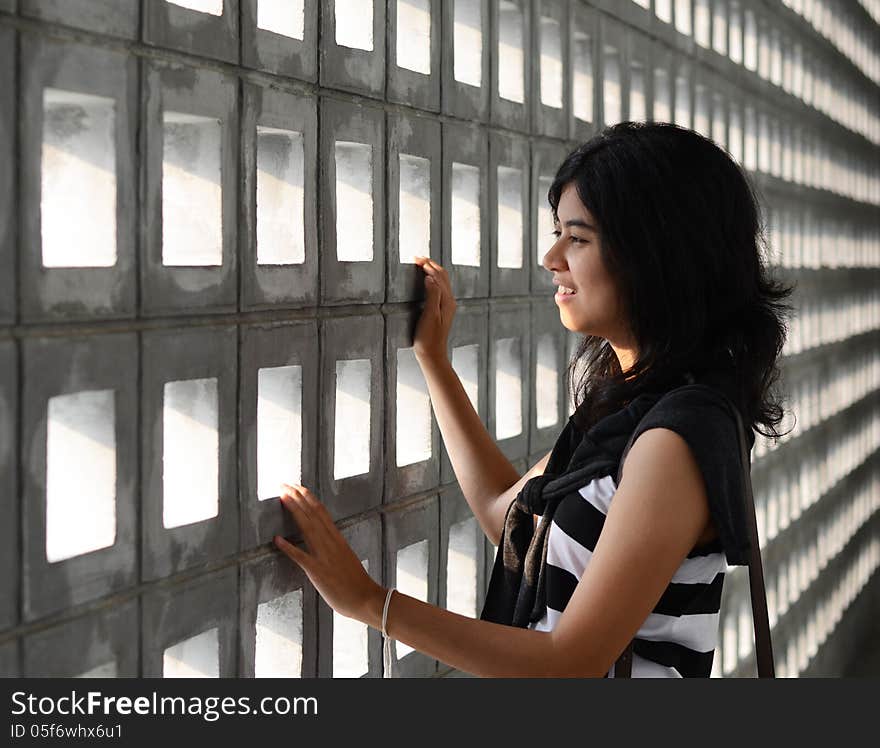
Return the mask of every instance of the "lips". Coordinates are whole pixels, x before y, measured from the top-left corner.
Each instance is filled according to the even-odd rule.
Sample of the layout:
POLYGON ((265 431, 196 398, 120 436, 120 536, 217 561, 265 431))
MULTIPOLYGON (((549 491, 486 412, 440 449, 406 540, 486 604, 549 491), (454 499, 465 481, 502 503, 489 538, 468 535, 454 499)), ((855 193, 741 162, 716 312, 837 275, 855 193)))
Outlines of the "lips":
POLYGON ((575 290, 564 286, 560 284, 557 289, 557 295, 572 295, 576 293, 575 290))

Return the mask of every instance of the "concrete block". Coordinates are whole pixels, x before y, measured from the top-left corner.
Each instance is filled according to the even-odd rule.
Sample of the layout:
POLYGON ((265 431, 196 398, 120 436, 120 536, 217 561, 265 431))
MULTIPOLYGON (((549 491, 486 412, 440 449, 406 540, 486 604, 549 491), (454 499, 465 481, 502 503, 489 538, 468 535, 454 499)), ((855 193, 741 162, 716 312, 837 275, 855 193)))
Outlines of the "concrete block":
POLYGON ((302 0, 298 3, 261 2, 257 0, 240 0, 241 10, 241 58, 244 66, 312 82, 317 80, 318 19, 318 0, 302 0))
POLYGON ((524 132, 528 131, 531 125, 530 104, 532 97, 532 77, 529 63, 532 59, 532 10, 533 0, 492 0, 490 5, 492 18, 491 28, 491 50, 494 60, 491 84, 490 117, 493 124, 524 132))
POLYGON ((275 534, 300 536, 300 530, 289 513, 279 502, 280 483, 301 484, 317 491, 317 429, 319 408, 318 389, 318 335, 315 321, 246 327, 241 328, 241 369, 239 423, 240 443, 241 549, 246 550, 262 543, 270 543, 275 534))
POLYGON ((388 0, 387 11, 388 58, 387 63, 387 83, 386 98, 390 101, 432 111, 438 111, 440 106, 441 56, 441 0, 388 0))
MULTIPOLYGON (((361 677, 382 678, 382 644, 380 631, 358 621, 341 616, 332 609, 322 598, 317 601, 319 628, 318 676, 324 678, 357 678, 361 677)), ((380 584, 387 585, 386 578, 382 568, 383 558, 382 524, 378 514, 373 514, 354 524, 341 528, 341 533, 371 577, 380 584)))
POLYGON ((439 483, 439 448, 440 440, 438 427, 434 418, 426 382, 412 350, 414 328, 418 319, 418 309, 390 315, 386 319, 386 336, 385 355, 387 380, 385 390, 387 394, 385 429, 385 503, 401 497, 436 488, 439 483))
MULTIPOLYGON (((16 45, 16 35, 10 28, 0 28, 0 265, 6 268, 14 268, 16 232, 15 172, 14 149, 16 126, 16 105, 15 68, 14 61, 16 45)), ((4 272, 0 278, 0 323, 10 323, 15 321, 17 291, 14 272, 4 272)))
MULTIPOLYGON (((450 360, 483 423, 487 424, 488 414, 488 312, 487 301, 467 302, 458 307, 449 336, 449 352, 450 360)), ((441 447, 441 483, 447 483, 456 479, 445 445, 441 447)))
POLYGON ((147 678, 166 677, 233 677, 237 675, 238 569, 233 567, 202 576, 190 582, 172 587, 156 588, 142 595, 141 605, 142 676, 147 678))
POLYGON ((321 0, 320 86, 339 89, 381 98, 384 94, 385 80, 386 38, 386 0, 321 0))
POLYGON ((233 63, 239 62, 239 0, 217 0, 199 3, 205 10, 198 10, 185 6, 193 3, 178 3, 165 0, 143 0, 142 39, 148 44, 233 63))
POLYGON ((43 21, 62 24, 100 33, 132 39, 136 38, 138 29, 139 3, 135 0, 21 0, 20 14, 43 21))
POLYGON ((320 427, 321 445, 319 453, 319 495, 336 521, 380 505, 383 493, 382 479, 384 474, 383 419, 385 413, 384 396, 384 321, 381 315, 324 319, 321 323, 320 427))
POLYGON ((441 257, 441 182, 442 172, 440 123, 426 118, 389 113, 387 121, 388 145, 387 177, 388 181, 388 236, 386 245, 388 250, 386 300, 391 302, 424 300, 424 272, 413 263, 413 255, 429 256, 439 261, 441 257))
POLYGON ((246 309, 308 306, 316 304, 318 293, 317 173, 317 115, 315 98, 245 84, 242 125, 243 183, 243 243, 245 248, 241 261, 242 285, 242 307, 246 309))
POLYGON ((598 129, 600 111, 599 104, 601 93, 601 79, 599 75, 599 63, 598 14, 595 9, 580 3, 571 5, 570 48, 571 70, 571 113, 569 130, 570 140, 577 142, 583 142, 589 139, 598 129))
POLYGON ((236 455, 237 334, 235 328, 196 328, 144 332, 142 338, 142 548, 142 580, 156 579, 233 553, 238 546, 239 524, 236 455))
MULTIPOLYGON (((396 587, 400 592, 433 605, 438 605, 439 553, 439 501, 437 496, 432 496, 423 501, 383 513, 385 547, 386 585, 396 587)), ((396 640, 391 646, 394 677, 431 677, 437 670, 437 660, 396 640)))
POLYGON ((443 245, 443 264, 449 274, 453 292, 457 299, 488 296, 490 259, 489 241, 488 138, 486 128, 474 125, 444 123, 442 127, 443 167, 442 239, 443 245))
POLYGON ((132 600, 31 635, 23 639, 25 677, 60 677, 67 678, 90 677, 137 677, 139 657, 139 617, 137 600, 132 600))
POLYGON ((19 656, 19 644, 18 640, 12 640, 0 645, 0 678, 10 678, 19 677, 20 673, 19 656))
POLYGON ((26 32, 21 37, 22 106, 21 151, 21 314, 24 321, 87 319, 98 317, 131 317, 135 314, 136 270, 136 200, 137 64, 134 58, 123 53, 71 43, 57 42, 26 32))
POLYGON ((556 290, 552 283, 553 273, 543 266, 543 258, 555 242, 552 210, 548 198, 548 193, 558 171, 569 152, 568 148, 545 141, 535 141, 532 147, 531 170, 530 234, 531 238, 527 255, 527 261, 531 268, 531 294, 552 295, 556 290))
POLYGON ((536 299, 531 302, 531 372, 530 379, 532 390, 530 401, 529 430, 529 451, 535 453, 543 450, 542 456, 552 449, 567 420, 564 413, 565 397, 565 370, 568 359, 566 349, 567 330, 561 323, 555 302, 549 298, 536 299))
POLYGON ((15 344, 11 341, 3 341, 0 345, 0 484, 8 488, 0 494, 0 511, 5 519, 0 535, 0 567, 7 571, 0 578, 0 631, 17 624, 19 617, 19 533, 18 466, 16 425, 18 421, 18 368, 15 344))
POLYGON ((529 67, 532 77, 533 118, 532 131, 567 140, 570 114, 569 109, 571 90, 571 68, 569 54, 571 31, 570 17, 572 4, 558 0, 536 0, 533 4, 532 33, 533 58, 537 63, 529 67))
POLYGON ((529 158, 530 152, 528 139, 494 132, 490 136, 490 156, 489 183, 491 275, 490 286, 492 296, 528 294, 530 274, 529 260, 530 214, 529 184, 530 180, 529 158))
POLYGON ((599 57, 600 66, 602 121, 606 127, 628 119, 627 59, 626 50, 627 43, 624 28, 615 21, 604 15, 600 18, 600 33, 601 49, 599 57))
POLYGON ((141 296, 143 313, 150 315, 173 313, 186 310, 228 312, 236 310, 237 284, 238 144, 237 80, 221 73, 174 64, 149 63, 144 69, 145 123, 143 143, 145 188, 142 216, 141 296), (196 214, 200 221, 190 220, 196 214))
POLYGON ((487 121, 489 112, 490 76, 490 0, 457 0, 457 2, 442 2, 442 24, 444 29, 452 29, 451 33, 447 31, 442 35, 442 77, 441 100, 443 113, 469 120, 487 121))
POLYGON ((530 347, 529 323, 529 309, 516 302, 490 302, 489 339, 489 431, 503 453, 511 460, 524 458, 528 450, 528 415, 532 389, 530 385, 528 360, 530 347))
POLYGON ((445 609, 475 618, 481 613, 488 583, 486 553, 486 536, 476 517, 465 499, 458 486, 449 486, 440 494, 440 531, 438 604, 445 609))
POLYGON ((322 230, 321 304, 364 303, 379 303, 385 299, 384 204, 384 115, 377 107, 321 98, 321 172, 322 230))
POLYGON ((137 421, 137 342, 135 334, 127 333, 75 338, 25 340, 22 351, 22 454, 29 455, 23 466, 22 504, 23 618, 29 621, 128 587, 137 580, 137 523, 136 512, 137 438, 133 426, 137 421))
POLYGON ((315 677, 317 670, 317 616, 318 594, 303 570, 280 553, 241 565, 240 590, 240 637, 239 670, 240 677, 315 677))

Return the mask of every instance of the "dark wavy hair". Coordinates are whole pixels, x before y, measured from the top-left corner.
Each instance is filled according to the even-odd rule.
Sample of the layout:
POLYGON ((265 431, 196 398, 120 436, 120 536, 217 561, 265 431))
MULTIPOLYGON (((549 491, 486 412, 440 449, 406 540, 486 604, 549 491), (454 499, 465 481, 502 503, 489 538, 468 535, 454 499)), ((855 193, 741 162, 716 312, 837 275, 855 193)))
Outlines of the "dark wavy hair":
POLYGON ((555 218, 562 191, 571 183, 598 224, 602 259, 620 292, 638 354, 626 377, 610 344, 601 337, 586 335, 569 363, 567 374, 579 421, 590 425, 645 391, 663 391, 681 383, 685 373, 728 367, 735 370, 736 399, 745 423, 769 438, 780 438, 776 428, 784 416, 783 395, 777 388, 781 373, 777 363, 788 332, 787 319, 794 307, 785 302, 795 288, 771 276, 764 259, 768 249, 757 193, 746 175, 726 151, 697 132, 666 123, 623 122, 610 126, 573 151, 561 165, 547 195, 555 218))

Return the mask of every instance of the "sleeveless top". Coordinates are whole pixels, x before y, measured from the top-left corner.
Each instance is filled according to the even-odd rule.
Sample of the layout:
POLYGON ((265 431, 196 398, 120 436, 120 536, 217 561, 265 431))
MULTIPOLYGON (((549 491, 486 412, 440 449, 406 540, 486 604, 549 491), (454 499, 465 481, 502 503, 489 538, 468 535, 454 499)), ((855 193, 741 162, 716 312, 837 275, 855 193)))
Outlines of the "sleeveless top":
MULTIPOLYGON (((745 565, 748 543, 741 500, 743 488, 736 425, 718 396, 708 393, 689 391, 663 395, 638 424, 635 438, 650 428, 664 427, 676 431, 685 439, 695 457, 705 481, 710 512, 719 536, 709 544, 695 547, 683 561, 654 608, 636 634, 633 644, 632 677, 709 677, 718 636, 720 604, 727 565, 745 565)), ((546 609, 542 617, 526 627, 547 632, 555 627, 591 557, 616 490, 616 472, 596 477, 562 498, 554 512, 548 532, 545 566, 546 609)), ((732 372, 711 379, 701 376, 698 381, 712 384, 731 396, 732 372)), ((749 447, 754 444, 754 433, 747 427, 749 447)), ((613 664, 608 675, 614 675, 613 664)))

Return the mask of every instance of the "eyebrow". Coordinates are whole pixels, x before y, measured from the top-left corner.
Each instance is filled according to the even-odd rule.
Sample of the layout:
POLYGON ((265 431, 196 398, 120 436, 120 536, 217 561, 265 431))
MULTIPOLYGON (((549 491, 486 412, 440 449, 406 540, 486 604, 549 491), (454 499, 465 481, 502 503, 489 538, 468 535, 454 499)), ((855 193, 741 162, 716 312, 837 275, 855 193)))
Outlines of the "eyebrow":
POLYGON ((579 227, 584 228, 590 230, 594 232, 596 231, 595 227, 591 224, 585 221, 578 219, 574 219, 565 222, 565 226, 569 228, 574 227, 579 227))

